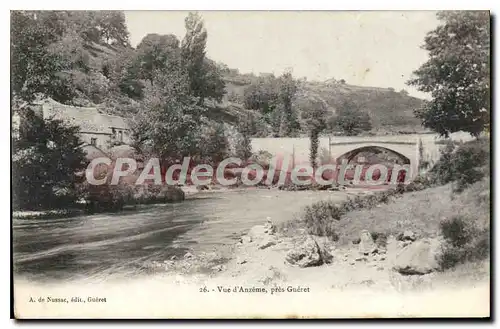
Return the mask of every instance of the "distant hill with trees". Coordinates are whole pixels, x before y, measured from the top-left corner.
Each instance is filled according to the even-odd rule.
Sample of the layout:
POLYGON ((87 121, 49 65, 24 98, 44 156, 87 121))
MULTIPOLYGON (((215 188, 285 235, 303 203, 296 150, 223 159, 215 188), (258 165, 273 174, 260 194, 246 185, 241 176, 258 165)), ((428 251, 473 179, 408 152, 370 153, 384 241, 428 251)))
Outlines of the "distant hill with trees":
MULTIPOLYGON (((326 108, 327 117, 325 121, 330 121, 341 111, 344 104, 348 103, 352 104, 370 117, 372 129, 372 133, 378 133, 382 134, 403 132, 407 133, 424 131, 421 125, 421 121, 415 117, 414 111, 422 106, 424 101, 418 98, 410 96, 406 90, 396 91, 392 88, 370 87, 351 85, 342 79, 330 79, 326 81, 308 81, 304 79, 297 79, 297 90, 293 104, 298 112, 302 111, 300 107, 309 102, 323 102, 326 108)), ((235 69, 226 69, 223 75, 226 86, 226 94, 223 101, 249 107, 248 96, 252 90, 263 89, 272 90, 274 82, 271 81, 278 79, 271 74, 241 74, 235 69)), ((257 98, 266 98, 269 93, 268 91, 260 91, 265 96, 257 98)), ((301 117, 300 112, 297 117, 301 117)))

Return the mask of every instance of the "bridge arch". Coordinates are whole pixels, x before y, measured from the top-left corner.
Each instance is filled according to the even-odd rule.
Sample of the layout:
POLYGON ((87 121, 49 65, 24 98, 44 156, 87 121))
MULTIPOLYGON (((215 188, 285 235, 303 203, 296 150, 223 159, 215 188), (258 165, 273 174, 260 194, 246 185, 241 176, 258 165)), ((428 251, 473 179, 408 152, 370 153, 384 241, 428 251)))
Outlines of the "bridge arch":
POLYGON ((355 148, 337 157, 336 160, 337 164, 341 164, 342 162, 347 160, 348 164, 359 163, 374 164, 386 162, 387 163, 403 165, 411 165, 411 159, 399 152, 390 148, 377 145, 369 145, 355 148))
POLYGON ((351 164, 355 165, 359 164, 364 165, 382 164, 387 166, 388 168, 397 165, 408 167, 410 176, 409 177, 414 178, 418 173, 419 150, 417 140, 413 141, 395 140, 381 140, 366 138, 358 138, 360 139, 346 142, 340 141, 331 141, 330 147, 332 158, 337 164, 341 164, 343 160, 347 160, 351 164), (368 154, 373 154, 375 159, 369 159, 370 155, 366 160, 368 154), (358 159, 357 156, 365 156, 365 159, 358 159), (381 155, 381 159, 377 159, 377 154, 381 155))

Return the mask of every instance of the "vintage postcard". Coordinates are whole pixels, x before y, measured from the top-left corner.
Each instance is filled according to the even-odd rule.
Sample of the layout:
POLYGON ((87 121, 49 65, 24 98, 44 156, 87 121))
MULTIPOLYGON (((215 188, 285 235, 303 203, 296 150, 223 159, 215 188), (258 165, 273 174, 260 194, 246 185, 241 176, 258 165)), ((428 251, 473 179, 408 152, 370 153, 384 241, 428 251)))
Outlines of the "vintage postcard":
POLYGON ((20 319, 287 319, 490 317, 490 267, 491 177, 490 12, 484 11, 10 11, 11 78, 13 317, 20 319))

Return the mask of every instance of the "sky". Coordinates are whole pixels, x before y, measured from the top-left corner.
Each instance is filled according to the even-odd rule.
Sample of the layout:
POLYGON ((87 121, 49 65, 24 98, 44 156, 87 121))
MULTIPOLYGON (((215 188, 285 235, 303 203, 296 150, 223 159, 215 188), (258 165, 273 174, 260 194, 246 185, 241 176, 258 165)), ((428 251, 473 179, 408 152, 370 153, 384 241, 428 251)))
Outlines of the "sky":
MULTIPOLYGON (((420 92, 404 83, 411 77, 412 72, 427 60, 427 52, 421 48, 426 33, 434 29, 439 23, 433 11, 411 11, 369 12, 354 11, 348 12, 316 11, 201 11, 208 34, 206 52, 208 57, 216 61, 225 63, 231 68, 236 68, 242 73, 272 73, 279 75, 290 67, 295 77, 321 81, 333 78, 338 80, 343 79, 349 84, 365 86, 391 87, 397 90, 406 89, 412 96, 429 99, 429 95, 420 92)), ((185 34, 184 19, 188 13, 183 11, 126 11, 125 15, 132 45, 136 46, 148 33, 167 34, 174 34, 181 40, 185 34)))

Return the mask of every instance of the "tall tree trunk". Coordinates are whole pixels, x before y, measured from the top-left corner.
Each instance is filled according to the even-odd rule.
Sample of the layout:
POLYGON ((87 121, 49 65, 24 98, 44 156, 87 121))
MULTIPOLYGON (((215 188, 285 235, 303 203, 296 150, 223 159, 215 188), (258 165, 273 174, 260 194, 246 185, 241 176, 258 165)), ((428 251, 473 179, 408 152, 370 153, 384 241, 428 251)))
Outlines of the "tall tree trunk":
POLYGON ((319 131, 316 129, 314 129, 310 131, 310 164, 314 171, 315 168, 316 170, 317 164, 317 158, 319 143, 319 131))

